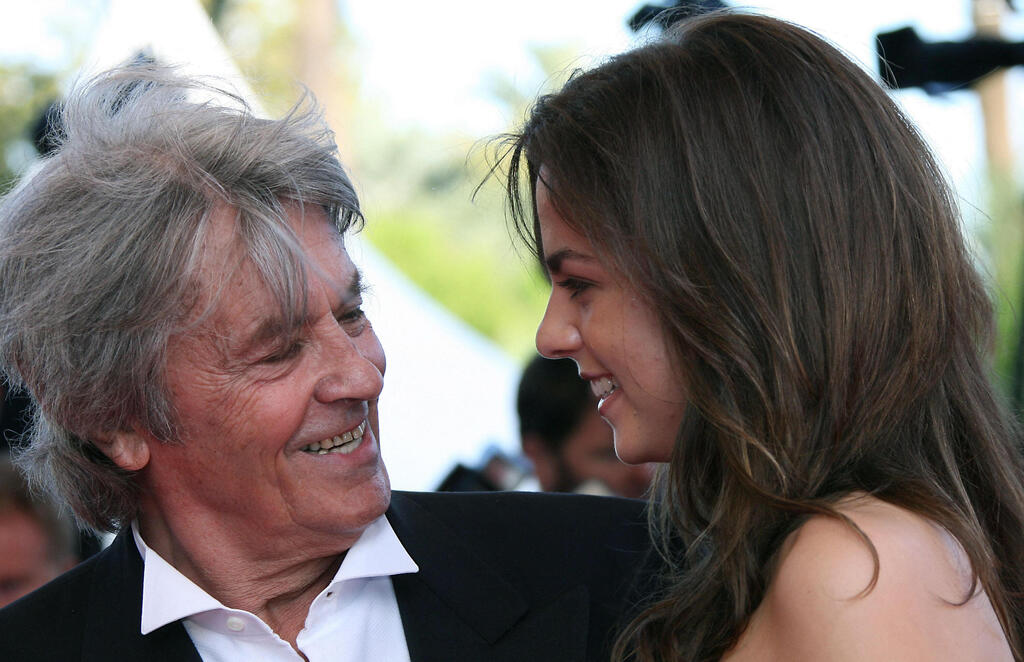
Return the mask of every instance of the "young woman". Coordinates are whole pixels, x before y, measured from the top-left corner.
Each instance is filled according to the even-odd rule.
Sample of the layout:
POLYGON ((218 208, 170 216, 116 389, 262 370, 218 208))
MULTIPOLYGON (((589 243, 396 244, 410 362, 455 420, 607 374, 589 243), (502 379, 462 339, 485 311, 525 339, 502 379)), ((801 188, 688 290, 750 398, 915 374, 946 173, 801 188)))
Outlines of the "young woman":
POLYGON ((932 156, 908 120, 867 74, 819 37, 785 22, 753 15, 717 14, 690 20, 654 42, 573 77, 560 92, 541 98, 506 153, 509 195, 516 227, 545 266, 553 283, 548 308, 537 334, 538 349, 548 357, 572 357, 601 400, 598 409, 614 430, 617 452, 625 462, 666 462, 652 501, 654 531, 667 564, 662 588, 619 638, 617 657, 641 660, 1024 660, 1024 475, 1016 429, 989 381, 986 352, 993 324, 989 299, 965 245, 950 192, 932 156))

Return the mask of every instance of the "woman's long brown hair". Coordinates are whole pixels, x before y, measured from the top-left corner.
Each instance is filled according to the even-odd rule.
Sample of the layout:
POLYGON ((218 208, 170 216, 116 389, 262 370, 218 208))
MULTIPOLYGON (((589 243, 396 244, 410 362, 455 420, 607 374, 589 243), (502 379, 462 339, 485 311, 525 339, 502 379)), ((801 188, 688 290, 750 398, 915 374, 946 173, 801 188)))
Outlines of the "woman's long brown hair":
POLYGON ((961 542, 1019 661, 1024 621, 1024 478, 1017 430, 989 379, 992 318, 991 303, 962 238, 959 216, 943 175, 914 127, 868 75, 822 39, 798 27, 766 17, 727 13, 692 19, 658 40, 573 77, 560 92, 540 98, 521 130, 506 142, 507 192, 516 229, 538 256, 543 254, 532 195, 541 169, 558 211, 659 314, 690 399, 668 469, 661 477, 652 502, 654 534, 667 563, 662 589, 618 638, 616 659, 701 661, 718 659, 735 643, 766 592, 774 554, 788 534, 814 513, 843 518, 834 508, 842 497, 862 491, 939 523, 961 542))

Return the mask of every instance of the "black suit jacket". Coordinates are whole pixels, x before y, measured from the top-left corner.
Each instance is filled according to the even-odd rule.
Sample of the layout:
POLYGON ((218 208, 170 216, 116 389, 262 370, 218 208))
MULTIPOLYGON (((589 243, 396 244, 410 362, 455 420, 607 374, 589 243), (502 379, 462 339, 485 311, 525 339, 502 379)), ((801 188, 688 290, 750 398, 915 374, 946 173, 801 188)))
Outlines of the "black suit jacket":
MULTIPOLYGON (((412 662, 545 662, 606 661, 614 633, 634 604, 633 580, 650 561, 642 502, 595 497, 517 493, 429 494, 395 492, 386 516, 421 571, 392 578, 412 662)), ((106 550, 33 593, 0 611, 0 660, 7 662, 202 662, 181 623, 175 622, 144 636, 139 633, 143 566, 129 531, 125 531, 106 550)))

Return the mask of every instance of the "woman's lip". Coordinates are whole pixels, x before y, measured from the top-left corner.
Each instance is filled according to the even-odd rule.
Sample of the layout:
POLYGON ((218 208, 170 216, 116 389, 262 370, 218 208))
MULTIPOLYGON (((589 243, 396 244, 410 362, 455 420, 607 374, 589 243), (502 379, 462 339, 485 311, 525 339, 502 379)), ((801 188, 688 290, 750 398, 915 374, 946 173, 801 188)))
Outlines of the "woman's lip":
POLYGON ((610 415, 609 408, 617 400, 620 393, 618 387, 605 397, 600 399, 597 406, 599 415, 606 420, 609 420, 610 415))

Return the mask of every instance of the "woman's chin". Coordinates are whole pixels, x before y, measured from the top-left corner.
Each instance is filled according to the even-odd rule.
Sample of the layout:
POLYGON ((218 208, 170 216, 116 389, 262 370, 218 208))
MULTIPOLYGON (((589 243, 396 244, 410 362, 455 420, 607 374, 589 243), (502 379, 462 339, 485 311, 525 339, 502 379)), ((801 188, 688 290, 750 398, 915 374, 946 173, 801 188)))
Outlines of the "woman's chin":
POLYGON ((635 435, 620 434, 619 430, 614 430, 614 447, 617 456, 624 464, 635 465, 654 462, 661 463, 669 461, 670 453, 661 452, 660 448, 661 444, 651 443, 647 440, 638 439, 635 435))

